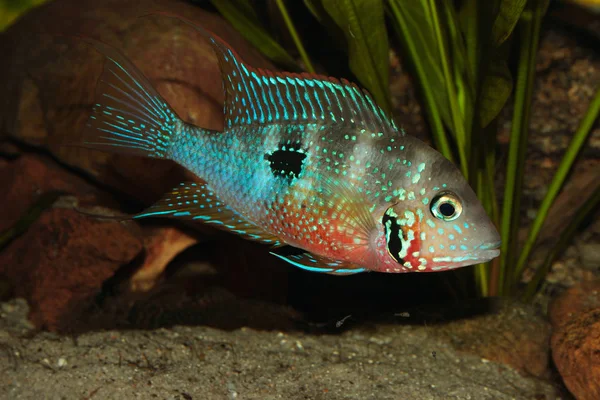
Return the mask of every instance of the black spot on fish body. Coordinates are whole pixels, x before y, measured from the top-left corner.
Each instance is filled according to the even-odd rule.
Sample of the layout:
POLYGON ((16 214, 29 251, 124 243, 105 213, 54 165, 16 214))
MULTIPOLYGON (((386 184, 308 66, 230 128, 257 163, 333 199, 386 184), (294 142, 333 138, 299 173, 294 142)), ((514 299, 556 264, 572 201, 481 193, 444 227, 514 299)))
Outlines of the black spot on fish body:
POLYGON ((301 148, 299 143, 288 143, 280 145, 278 150, 264 156, 269 163, 272 172, 275 177, 281 177, 288 180, 290 182, 298 177, 302 171, 304 161, 307 155, 301 148))

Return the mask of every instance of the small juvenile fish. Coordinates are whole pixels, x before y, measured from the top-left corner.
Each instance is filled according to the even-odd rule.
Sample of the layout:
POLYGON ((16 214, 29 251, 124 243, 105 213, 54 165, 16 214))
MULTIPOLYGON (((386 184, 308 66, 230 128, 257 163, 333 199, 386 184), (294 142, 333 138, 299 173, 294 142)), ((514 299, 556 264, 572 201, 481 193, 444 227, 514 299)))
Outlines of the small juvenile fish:
POLYGON ((222 133, 187 124, 180 119, 136 67, 117 51, 99 42, 86 40, 107 57, 103 73, 97 86, 96 101, 84 131, 84 145, 91 148, 116 151, 132 155, 172 159, 202 179, 197 182, 183 182, 157 203, 133 218, 164 216, 201 221, 257 241, 272 245, 273 254, 303 269, 334 274, 349 274, 367 271, 392 272, 439 271, 487 261, 498 256, 499 235, 474 193, 456 167, 431 147, 398 129, 367 93, 348 81, 316 75, 272 72, 245 65, 228 45, 202 28, 194 26, 211 44, 218 58, 226 97, 224 105, 225 128, 222 133), (297 249, 296 254, 290 254, 290 245, 297 249))

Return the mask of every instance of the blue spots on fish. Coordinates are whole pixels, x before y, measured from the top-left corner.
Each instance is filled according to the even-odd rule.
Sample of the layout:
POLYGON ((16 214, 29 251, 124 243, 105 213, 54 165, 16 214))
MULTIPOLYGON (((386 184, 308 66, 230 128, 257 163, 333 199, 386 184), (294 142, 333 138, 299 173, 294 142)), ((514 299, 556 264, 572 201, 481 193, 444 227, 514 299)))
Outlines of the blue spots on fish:
POLYGON ((232 232, 252 240, 277 246, 281 245, 280 239, 248 221, 242 216, 223 203, 205 183, 183 182, 168 193, 160 200, 148 209, 134 216, 134 219, 162 216, 201 221, 221 229, 232 232))
POLYGON ((278 149, 270 153, 266 154, 264 158, 268 161, 272 172, 275 177, 281 177, 285 179, 290 183, 299 176, 302 171, 304 161, 307 156, 304 151, 303 151, 299 142, 291 143, 281 144, 278 149))
POLYGON ((290 247, 284 247, 278 250, 269 252, 273 255, 289 263, 298 268, 312 272, 317 272, 338 275, 350 275, 365 272, 365 268, 346 262, 328 259, 310 254, 311 253, 291 254, 284 254, 289 251, 290 247))

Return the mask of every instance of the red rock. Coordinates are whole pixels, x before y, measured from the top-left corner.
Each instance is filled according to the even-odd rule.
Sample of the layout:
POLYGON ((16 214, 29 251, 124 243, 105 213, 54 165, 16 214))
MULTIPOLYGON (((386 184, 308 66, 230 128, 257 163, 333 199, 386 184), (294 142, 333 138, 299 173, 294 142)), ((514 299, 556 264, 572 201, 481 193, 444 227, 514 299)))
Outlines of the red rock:
MULTIPOLYGON (((38 326, 50 329, 60 329, 61 321, 67 322, 78 311, 71 308, 71 302, 82 303, 90 298, 98 291, 105 280, 113 275, 117 269, 131 261, 144 247, 145 253, 140 265, 126 283, 131 291, 147 291, 155 284, 171 260, 184 249, 197 242, 197 239, 172 226, 145 226, 141 229, 133 221, 123 225, 116 221, 103 221, 110 224, 100 230, 94 227, 103 220, 73 211, 64 201, 67 210, 50 210, 49 213, 66 213, 67 217, 58 224, 54 224, 55 218, 48 219, 46 214, 31 226, 25 234, 26 238, 19 238, 11 245, 2 250, 0 274, 6 276, 16 295, 27 298, 32 308, 32 318, 38 326), (51 254, 57 252, 52 237, 64 238, 56 261, 60 266, 62 274, 48 274, 51 254), (77 258, 81 251, 86 252, 86 246, 95 251, 95 258, 90 256, 81 260, 77 258), (123 246, 127 257, 111 255, 116 244, 123 246), (36 257, 26 253, 29 248, 28 242, 39 242, 39 248, 35 248, 36 257), (86 276, 84 269, 94 270, 93 276, 86 276), (65 280, 63 274, 71 276, 74 281, 65 280), (76 235, 80 241, 71 240, 70 235, 76 235)), ((61 190, 73 197, 75 203, 114 204, 113 200, 77 176, 62 168, 48 158, 24 152, 18 159, 0 164, 0 199, 3 205, 0 209, 0 231, 7 229, 20 219, 41 194, 61 190)), ((91 214, 107 215, 118 214, 107 208, 82 209, 91 214)))
POLYGON ((104 281, 113 275, 117 269, 133 260, 142 251, 142 243, 132 224, 113 221, 103 221, 85 216, 73 210, 63 209, 50 209, 31 225, 27 232, 16 239, 0 253, 0 274, 5 276, 12 285, 16 296, 26 298, 30 305, 30 319, 37 327, 52 330, 60 330, 77 318, 76 313, 84 302, 88 302, 99 292, 104 281))
POLYGON ((233 47, 247 63, 257 67, 272 68, 270 64, 227 23, 222 18, 184 1, 158 0, 147 2, 128 0, 57 0, 35 9, 4 32, 0 41, 1 58, 0 63, 0 132, 7 132, 12 136, 31 145, 45 147, 63 162, 81 169, 104 183, 148 204, 159 198, 164 192, 183 180, 190 180, 191 175, 171 162, 108 154, 74 147, 60 146, 65 143, 77 143, 85 121, 93 103, 94 89, 104 64, 104 58, 83 42, 50 35, 52 34, 72 35, 81 34, 101 40, 119 49, 143 72, 179 115, 185 120, 207 128, 220 129, 223 123, 221 78, 213 51, 206 41, 197 31, 178 20, 162 16, 149 16, 138 18, 152 11, 163 10, 180 15, 216 33, 233 47))
POLYGON ((578 314, 569 320, 553 333, 551 343, 554 362, 568 389, 579 400, 595 400, 600 399, 600 307, 578 314))
POLYGON ((100 194, 98 190, 80 178, 60 167, 46 157, 25 153, 16 160, 0 164, 0 188, 2 192, 0 199, 2 206, 0 210, 0 231, 6 230, 18 220, 35 201, 40 194, 52 191, 61 191, 68 195, 77 194, 80 201, 87 202, 109 204, 115 204, 108 196, 100 194))
POLYGON ((600 399, 600 279, 593 281, 583 282, 568 289, 552 302, 549 309, 549 315, 553 328, 551 344, 554 362, 566 385, 573 395, 579 399, 600 399))
POLYGON ((583 282, 570 288, 563 293, 552 302, 549 308, 549 318, 555 330, 559 328, 573 319, 586 312, 600 307, 600 279, 593 281, 583 282))
POLYGON ((184 232, 179 228, 167 226, 149 227, 144 230, 144 243, 145 255, 143 263, 135 272, 129 280, 129 290, 132 292, 147 292, 153 288, 169 263, 182 251, 198 242, 196 238, 184 232))

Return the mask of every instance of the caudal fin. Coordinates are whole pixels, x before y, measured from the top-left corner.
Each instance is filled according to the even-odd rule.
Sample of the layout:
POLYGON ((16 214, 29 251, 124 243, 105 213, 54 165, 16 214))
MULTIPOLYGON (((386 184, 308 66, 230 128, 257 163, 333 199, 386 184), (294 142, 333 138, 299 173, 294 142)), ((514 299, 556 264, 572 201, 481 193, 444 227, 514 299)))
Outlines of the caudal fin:
POLYGON ((157 158, 169 158, 169 151, 172 139, 182 125, 181 121, 138 69, 116 50, 100 42, 87 38, 82 39, 90 44, 107 58, 104 69, 96 88, 96 95, 92 113, 89 117, 83 135, 83 146, 96 149, 157 158))

